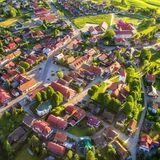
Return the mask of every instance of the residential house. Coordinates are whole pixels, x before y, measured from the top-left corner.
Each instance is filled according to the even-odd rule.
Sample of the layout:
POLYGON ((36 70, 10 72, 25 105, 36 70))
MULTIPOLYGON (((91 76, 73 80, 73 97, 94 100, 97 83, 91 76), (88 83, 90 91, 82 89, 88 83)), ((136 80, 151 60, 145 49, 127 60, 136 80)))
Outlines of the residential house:
POLYGON ((105 121, 108 122, 112 124, 114 120, 115 116, 116 115, 112 113, 107 111, 108 110, 104 110, 103 115, 105 121))
POLYGON ((34 120, 32 127, 33 131, 34 131, 39 134, 46 138, 47 138, 51 135, 53 131, 50 126, 49 123, 45 122, 46 121, 37 120, 35 122, 34 120))
POLYGON ((65 133, 59 132, 57 131, 54 137, 54 142, 58 143, 56 142, 61 143, 62 143, 66 142, 68 138, 66 134, 65 133))
POLYGON ((2 88, 0 86, 0 104, 3 105, 8 103, 11 99, 11 97, 9 93, 2 88))
POLYGON ((5 57, 1 62, 0 60, 0 66, 4 65, 9 62, 13 60, 15 58, 21 55, 21 51, 19 49, 14 52, 10 54, 9 54, 6 56, 5 57))
POLYGON ((144 152, 148 152, 153 148, 158 147, 160 145, 159 142, 154 141, 149 135, 143 135, 140 137, 139 144, 139 150, 143 151, 144 152))
POLYGON ((62 95, 63 93, 64 98, 67 100, 75 96, 76 92, 72 89, 68 87, 64 86, 61 84, 56 82, 52 82, 51 85, 52 86, 54 90, 59 91, 62 95))
POLYGON ((152 74, 147 74, 146 77, 146 81, 149 83, 154 83, 156 79, 156 76, 152 74))
POLYGON ((100 105, 91 103, 89 103, 87 107, 88 107, 89 111, 93 114, 98 114, 99 113, 101 109, 100 110, 100 105))
POLYGON ((132 136, 133 132, 134 134, 137 128, 137 121, 133 119, 132 120, 131 119, 127 128, 127 131, 130 136, 131 134, 132 136))
POLYGON ((156 88, 152 85, 153 86, 149 86, 147 89, 147 92, 148 96, 152 97, 153 98, 157 98, 158 96, 158 94, 156 88))
POLYGON ((159 103, 152 101, 148 102, 147 103, 148 110, 154 114, 155 114, 159 111, 158 110, 160 107, 159 103))
POLYGON ((98 76, 102 75, 103 72, 101 68, 97 66, 90 66, 86 64, 83 64, 82 67, 84 69, 94 74, 94 75, 98 76))
POLYGON ((48 142, 47 147, 47 149, 55 154, 62 156, 65 154, 66 150, 66 148, 65 147, 53 142, 48 142))
POLYGON ((99 25, 94 27, 94 26, 89 27, 89 29, 88 30, 91 35, 96 35, 105 33, 106 29, 107 31, 108 26, 106 22, 103 22, 99 25))
POLYGON ((23 94, 24 93, 26 93, 34 88, 38 85, 38 82, 34 79, 32 79, 30 80, 25 83, 24 83, 18 87, 19 91, 23 94))
POLYGON ((27 116, 26 114, 23 120, 23 123, 30 128, 31 128, 33 124, 36 119, 31 115, 27 114, 27 116))
POLYGON ((63 130, 67 128, 68 125, 67 120, 66 122, 63 118, 54 116, 55 115, 50 114, 47 120, 47 121, 52 127, 60 129, 64 129, 63 130))
POLYGON ((83 109, 79 108, 78 108, 72 105, 70 105, 66 107, 65 110, 67 114, 72 115, 69 117, 72 117, 68 120, 70 125, 73 126, 74 126, 78 123, 86 116, 86 113, 83 109))
POLYGON ((142 129, 141 130, 146 133, 149 133, 153 127, 155 122, 150 121, 148 120, 144 120, 142 127, 142 129))
POLYGON ((116 140, 116 141, 113 142, 113 146, 116 150, 120 156, 120 159, 122 160, 126 160, 126 159, 129 155, 129 154, 128 150, 124 147, 123 146, 120 142, 116 140))
POLYGON ((39 30, 40 31, 36 31, 32 32, 31 33, 32 38, 43 38, 44 37, 44 33, 43 32, 39 30))
POLYGON ((118 134, 115 130, 110 127, 106 128, 103 132, 103 136, 104 135, 108 143, 110 143, 114 141, 118 138, 118 134))
POLYGON ((112 74, 114 74, 118 72, 121 67, 122 66, 118 63, 120 62, 115 61, 117 62, 114 62, 113 64, 108 67, 108 71, 112 74))
POLYGON ((46 115, 47 114, 51 111, 52 107, 51 103, 49 102, 51 101, 46 101, 44 102, 37 107, 36 110, 37 115, 41 117, 42 116, 46 115))
POLYGON ((90 116, 92 115, 88 116, 87 126, 88 125, 90 127, 94 127, 98 128, 100 126, 101 122, 96 116, 90 116))
POLYGON ((76 60, 69 64, 69 66, 70 68, 75 70, 80 68, 83 64, 91 61, 93 57, 94 53, 95 55, 95 50, 93 49, 91 49, 85 52, 87 53, 83 56, 81 56, 81 57, 76 59, 76 60))
POLYGON ((20 126, 21 127, 16 128, 13 132, 9 134, 8 138, 8 142, 12 145, 18 142, 24 142, 25 141, 27 137, 27 133, 25 129, 24 128, 20 126))
POLYGON ((94 136, 92 137, 93 141, 94 142, 96 147, 99 148, 104 148, 107 144, 105 137, 102 135, 98 135, 100 136, 94 136))
POLYGON ((118 82, 111 84, 107 89, 108 93, 112 96, 118 99, 122 102, 124 102, 125 101, 127 96, 129 92, 129 87, 123 82, 118 82))
POLYGON ((100 57, 99 55, 98 60, 103 62, 104 61, 108 58, 108 55, 103 53, 104 54, 100 54, 100 57))
POLYGON ((117 118, 117 120, 115 126, 120 129, 124 130, 125 126, 125 123, 127 119, 127 116, 124 114, 120 114, 117 118))

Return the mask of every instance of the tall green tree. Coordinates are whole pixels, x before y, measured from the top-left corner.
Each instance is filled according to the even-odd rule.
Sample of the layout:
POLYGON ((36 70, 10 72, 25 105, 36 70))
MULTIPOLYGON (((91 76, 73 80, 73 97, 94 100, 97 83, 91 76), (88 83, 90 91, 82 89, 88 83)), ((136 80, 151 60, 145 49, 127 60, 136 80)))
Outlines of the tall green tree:
POLYGON ((90 149, 87 153, 86 158, 86 160, 96 160, 95 155, 95 153, 91 150, 90 149))

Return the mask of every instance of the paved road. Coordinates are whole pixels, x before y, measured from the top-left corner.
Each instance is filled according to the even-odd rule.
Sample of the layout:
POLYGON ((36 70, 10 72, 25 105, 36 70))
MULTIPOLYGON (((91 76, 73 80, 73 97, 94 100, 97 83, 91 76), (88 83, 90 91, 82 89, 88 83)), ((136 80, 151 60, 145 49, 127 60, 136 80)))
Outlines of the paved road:
MULTIPOLYGON (((24 94, 16 98, 7 104, 8 105, 2 108, 0 108, 0 113, 3 113, 4 111, 9 109, 10 108, 11 108, 17 103, 26 97, 26 95, 31 91, 27 92, 24 94)), ((39 82, 37 85, 37 87, 43 83, 39 82)))
POLYGON ((141 114, 141 118, 140 118, 136 133, 135 133, 134 137, 130 142, 129 144, 132 149, 131 152, 132 152, 132 156, 133 160, 136 160, 136 156, 137 146, 139 139, 139 137, 141 130, 143 122, 144 121, 147 110, 147 95, 145 91, 145 87, 143 81, 143 80, 141 77, 142 90, 144 93, 144 109, 141 114))

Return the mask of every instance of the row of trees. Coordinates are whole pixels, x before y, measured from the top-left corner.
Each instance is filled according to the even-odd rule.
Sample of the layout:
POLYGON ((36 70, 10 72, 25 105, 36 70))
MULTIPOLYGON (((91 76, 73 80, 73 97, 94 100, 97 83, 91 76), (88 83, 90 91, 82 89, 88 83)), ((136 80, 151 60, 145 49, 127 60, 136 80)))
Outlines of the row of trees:
POLYGON ((93 95, 97 94, 97 96, 95 100, 98 102, 96 103, 102 104, 100 105, 104 108, 102 109, 106 108, 110 111, 117 113, 120 109, 121 107, 121 102, 117 99, 113 97, 111 97, 109 93, 103 92, 105 93, 98 93, 99 87, 100 86, 94 85, 91 87, 92 88, 88 90, 88 95, 92 98, 93 95))
POLYGON ((22 123, 23 118, 24 114, 23 108, 21 107, 19 108, 15 108, 10 112, 6 111, 0 118, 0 127, 1 125, 0 134, 0 144, 2 148, 0 149, 2 149, 2 153, 0 157, 5 158, 3 159, 13 160, 15 155, 14 150, 10 144, 7 139, 9 134, 22 123))
POLYGON ((48 153, 47 149, 44 147, 42 145, 39 138, 37 136, 33 135, 32 137, 28 139, 29 146, 32 152, 36 155, 42 159, 46 157, 48 153))
POLYGON ((56 92, 50 85, 48 88, 47 86, 47 89, 40 92, 37 92, 36 97, 35 95, 35 100, 39 103, 43 102, 41 101, 51 100, 53 106, 59 106, 63 101, 63 96, 60 92, 56 92))
POLYGON ((130 94, 126 99, 126 101, 123 106, 124 106, 123 111, 128 117, 137 119, 140 111, 141 111, 142 107, 141 100, 142 102, 142 94, 141 89, 142 91, 141 82, 141 78, 140 80, 141 75, 137 72, 135 68, 131 67, 128 67, 126 71, 127 73, 127 82, 129 85, 130 90, 130 94))

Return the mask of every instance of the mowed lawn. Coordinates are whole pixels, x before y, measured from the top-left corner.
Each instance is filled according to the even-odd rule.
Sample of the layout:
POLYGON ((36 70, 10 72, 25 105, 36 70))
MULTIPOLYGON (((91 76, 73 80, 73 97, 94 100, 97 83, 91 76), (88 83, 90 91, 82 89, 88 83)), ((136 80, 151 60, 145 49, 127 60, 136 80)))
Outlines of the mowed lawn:
POLYGON ((88 129, 87 122, 85 120, 81 120, 83 121, 79 122, 79 124, 77 124, 77 125, 73 127, 68 130, 69 133, 74 135, 78 137, 88 136, 89 132, 89 127, 88 129))
POLYGON ((10 18, 10 19, 0 22, 0 27, 8 27, 15 23, 16 21, 17 23, 17 18, 10 18))
POLYGON ((113 14, 99 14, 101 15, 91 16, 86 16, 80 17, 73 19, 73 23, 79 28, 83 28, 85 25, 86 24, 88 23, 93 24, 100 24, 105 21, 108 25, 111 25, 112 21, 114 21, 114 17, 113 14))
POLYGON ((24 145, 26 146, 23 146, 19 152, 17 154, 15 160, 40 160, 38 157, 32 156, 29 154, 27 150, 28 146, 29 145, 24 145))

